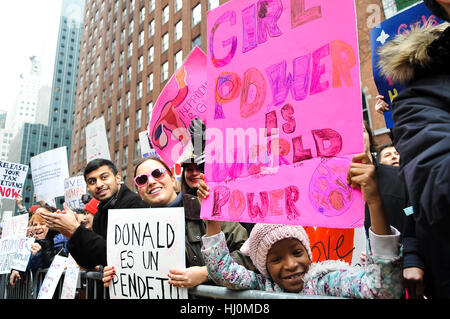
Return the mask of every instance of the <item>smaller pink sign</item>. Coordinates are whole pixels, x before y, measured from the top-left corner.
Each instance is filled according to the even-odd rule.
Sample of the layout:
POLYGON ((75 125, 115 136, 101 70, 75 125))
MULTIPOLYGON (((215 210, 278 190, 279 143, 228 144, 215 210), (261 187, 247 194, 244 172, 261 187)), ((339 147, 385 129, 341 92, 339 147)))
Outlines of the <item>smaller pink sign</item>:
POLYGON ((206 117, 205 113, 207 108, 206 97, 207 84, 206 83, 206 55, 200 48, 195 47, 183 64, 172 76, 162 91, 156 102, 152 113, 152 117, 148 127, 148 134, 153 147, 159 156, 171 167, 176 163, 186 148, 189 144, 191 138, 188 129, 192 120, 197 117, 201 119, 206 123, 206 117))

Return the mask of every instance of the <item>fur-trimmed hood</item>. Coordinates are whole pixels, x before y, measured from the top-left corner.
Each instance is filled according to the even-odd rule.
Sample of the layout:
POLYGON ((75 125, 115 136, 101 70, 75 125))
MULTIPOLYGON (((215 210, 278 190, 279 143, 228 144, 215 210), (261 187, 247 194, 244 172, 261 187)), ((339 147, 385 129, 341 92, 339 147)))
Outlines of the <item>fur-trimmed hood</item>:
POLYGON ((436 26, 425 25, 421 27, 417 27, 406 33, 398 35, 392 40, 378 50, 379 57, 378 66, 381 74, 387 78, 390 76, 395 83, 406 84, 423 74, 450 70, 450 23, 443 23, 436 26))

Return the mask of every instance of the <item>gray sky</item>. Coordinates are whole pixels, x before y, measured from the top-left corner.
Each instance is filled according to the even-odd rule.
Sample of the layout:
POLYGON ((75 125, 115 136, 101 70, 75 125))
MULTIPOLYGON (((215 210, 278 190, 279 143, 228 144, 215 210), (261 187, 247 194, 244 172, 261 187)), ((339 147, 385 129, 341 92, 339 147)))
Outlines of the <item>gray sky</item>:
POLYGON ((11 110, 18 92, 18 80, 20 74, 29 72, 30 66, 30 62, 29 57, 33 55, 37 56, 41 62, 42 71, 41 74, 41 85, 51 85, 52 80, 61 6, 62 0, 14 0, 10 1, 2 1, 2 6, 0 12, 0 39, 2 46, 0 53, 0 110, 11 110))

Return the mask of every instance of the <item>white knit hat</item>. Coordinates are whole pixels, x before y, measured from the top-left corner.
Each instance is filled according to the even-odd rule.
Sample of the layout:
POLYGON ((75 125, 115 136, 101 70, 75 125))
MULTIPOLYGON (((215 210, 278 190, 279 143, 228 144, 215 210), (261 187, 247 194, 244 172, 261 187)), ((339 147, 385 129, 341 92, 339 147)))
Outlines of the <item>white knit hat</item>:
POLYGON ((267 255, 271 247, 277 242, 283 239, 290 238, 298 239, 306 249, 306 250, 311 261, 312 259, 312 254, 308 235, 302 226, 294 225, 259 224, 256 224, 253 228, 247 241, 242 246, 240 250, 244 255, 250 256, 253 263, 263 276, 268 276, 266 264, 267 255))

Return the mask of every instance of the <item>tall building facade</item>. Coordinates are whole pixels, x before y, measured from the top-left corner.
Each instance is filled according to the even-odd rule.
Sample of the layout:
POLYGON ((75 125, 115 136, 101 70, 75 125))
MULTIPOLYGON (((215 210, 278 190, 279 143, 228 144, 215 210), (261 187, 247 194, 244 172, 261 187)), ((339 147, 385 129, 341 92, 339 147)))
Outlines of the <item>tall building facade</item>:
MULTIPOLYGON (((67 147, 68 158, 70 158, 73 123, 78 73, 78 65, 83 22, 84 0, 63 0, 55 58, 53 78, 49 101, 49 108, 46 123, 25 123, 23 129, 15 136, 13 141, 14 149, 10 151, 9 161, 30 165, 30 159, 34 156, 49 150, 65 146, 67 147)), ((34 190, 30 169, 24 185, 22 194, 24 205, 28 207, 33 204, 34 200, 33 196, 34 190)), ((59 198, 56 203, 59 208, 62 204, 63 198, 59 198)))
POLYGON ((200 46, 206 53, 206 11, 220 5, 219 1, 215 0, 91 0, 86 3, 81 50, 74 124, 72 139, 72 148, 70 174, 75 175, 81 173, 86 165, 86 152, 85 127, 96 118, 104 117, 111 158, 119 169, 127 185, 132 188, 133 163, 141 157, 140 150, 139 133, 147 129, 154 103, 170 77, 195 46, 200 46))

